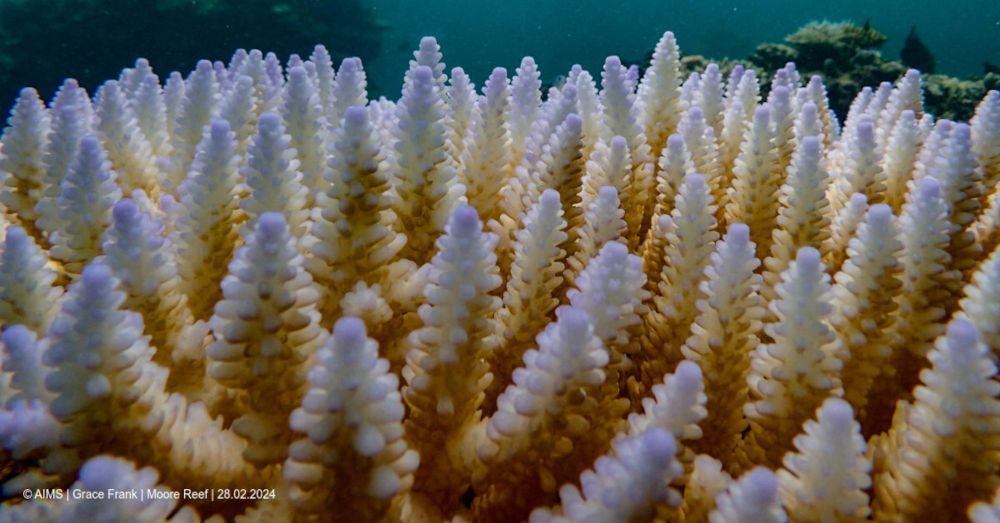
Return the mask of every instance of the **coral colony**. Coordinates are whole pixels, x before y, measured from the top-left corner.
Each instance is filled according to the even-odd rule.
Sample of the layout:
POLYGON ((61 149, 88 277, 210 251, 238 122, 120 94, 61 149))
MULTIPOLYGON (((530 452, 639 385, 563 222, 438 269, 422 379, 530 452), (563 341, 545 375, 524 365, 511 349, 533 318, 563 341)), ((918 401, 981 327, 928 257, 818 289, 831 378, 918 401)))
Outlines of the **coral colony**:
POLYGON ((362 63, 349 57, 336 68, 322 46, 306 60, 238 50, 229 64, 201 61, 186 78, 175 72, 161 80, 142 59, 90 96, 68 79, 47 105, 31 87, 21 91, 2 137, 3 215, 0 294, 3 352, 0 442, 5 450, 2 521, 587 521, 944 521, 1000 519, 1000 406, 996 362, 1000 348, 1000 92, 988 92, 967 124, 924 113, 919 71, 858 94, 843 122, 830 110, 821 78, 802 78, 790 62, 762 87, 754 70, 737 67, 725 76, 715 64, 682 79, 675 36, 666 32, 643 76, 609 56, 598 78, 577 66, 543 97, 537 64, 526 57, 512 75, 498 67, 478 90, 460 67, 447 72, 435 39, 422 39, 397 100, 368 100, 362 63))

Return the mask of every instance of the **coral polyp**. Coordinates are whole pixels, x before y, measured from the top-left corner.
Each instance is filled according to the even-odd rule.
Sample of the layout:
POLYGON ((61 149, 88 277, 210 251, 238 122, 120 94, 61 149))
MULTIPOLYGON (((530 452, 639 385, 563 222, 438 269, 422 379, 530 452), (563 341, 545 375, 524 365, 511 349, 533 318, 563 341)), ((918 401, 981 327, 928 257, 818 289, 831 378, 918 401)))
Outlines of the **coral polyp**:
POLYGON ((513 74, 496 67, 479 93, 461 67, 447 71, 436 39, 421 39, 397 100, 369 100, 363 64, 354 57, 335 65, 321 45, 307 59, 239 50, 229 63, 202 61, 187 75, 158 76, 144 59, 90 95, 69 79, 47 104, 32 87, 21 91, 0 141, 0 319, 3 360, 0 387, 3 500, 0 521, 693 521, 956 521, 995 521, 1000 473, 1000 335, 1000 93, 988 92, 969 123, 938 119, 924 110, 919 71, 858 94, 843 121, 831 110, 822 77, 803 78, 792 62, 765 77, 739 65, 724 74, 715 63, 685 79, 677 41, 667 32, 642 75, 610 56, 599 75, 577 67, 544 93, 537 63, 526 57, 513 74))

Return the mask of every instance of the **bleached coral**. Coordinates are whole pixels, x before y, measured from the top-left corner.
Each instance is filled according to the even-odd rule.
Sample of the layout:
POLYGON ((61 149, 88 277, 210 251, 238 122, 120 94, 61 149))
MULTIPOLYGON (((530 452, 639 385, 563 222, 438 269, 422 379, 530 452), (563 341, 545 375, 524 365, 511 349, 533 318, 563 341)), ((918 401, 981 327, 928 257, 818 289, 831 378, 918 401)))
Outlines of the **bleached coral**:
MULTIPOLYGON (((726 77, 715 63, 682 78, 678 42, 666 32, 641 77, 639 68, 610 56, 596 76, 575 65, 562 83, 541 92, 549 73, 527 56, 512 75, 499 68, 487 79, 472 79, 460 67, 445 71, 444 54, 436 39, 423 38, 403 77, 401 97, 369 99, 367 78, 360 59, 344 57, 338 67, 322 45, 283 64, 273 52, 237 51, 229 62, 198 62, 191 74, 157 72, 142 58, 90 96, 75 80, 66 80, 48 104, 32 89, 21 90, 0 141, 0 460, 4 496, 25 488, 152 489, 170 500, 5 500, 0 521, 666 521, 961 520, 972 505, 996 491, 999 412, 996 358, 1000 322, 1000 94, 988 92, 970 123, 950 121, 925 113, 920 72, 861 90, 842 124, 830 108, 823 77, 802 78, 792 63, 769 76, 737 64, 726 77), (243 488, 270 499, 177 499, 186 490, 243 488)), ((994 509, 976 504, 970 517, 987 520, 994 509)))

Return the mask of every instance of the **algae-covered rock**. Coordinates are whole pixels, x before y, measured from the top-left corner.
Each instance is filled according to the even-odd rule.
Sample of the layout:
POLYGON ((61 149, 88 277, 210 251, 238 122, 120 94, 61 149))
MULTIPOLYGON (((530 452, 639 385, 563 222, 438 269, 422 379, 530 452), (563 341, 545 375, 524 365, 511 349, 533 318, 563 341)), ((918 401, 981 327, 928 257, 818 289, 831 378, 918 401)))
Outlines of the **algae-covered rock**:
POLYGON ((967 120, 972 116, 975 106, 983 97, 986 91, 983 80, 964 80, 942 75, 933 74, 924 76, 924 93, 925 105, 934 108, 931 112, 940 118, 945 118, 955 120, 967 120))
POLYGON ((826 60, 832 60, 836 63, 847 63, 859 50, 879 48, 888 39, 885 35, 868 27, 861 27, 849 22, 811 22, 784 39, 797 50, 799 58, 797 64, 802 69, 820 69, 826 60))
POLYGON ((779 69, 789 62, 796 62, 798 59, 798 51, 794 48, 785 44, 768 42, 758 45, 754 52, 750 57, 750 61, 764 69, 770 71, 779 69))

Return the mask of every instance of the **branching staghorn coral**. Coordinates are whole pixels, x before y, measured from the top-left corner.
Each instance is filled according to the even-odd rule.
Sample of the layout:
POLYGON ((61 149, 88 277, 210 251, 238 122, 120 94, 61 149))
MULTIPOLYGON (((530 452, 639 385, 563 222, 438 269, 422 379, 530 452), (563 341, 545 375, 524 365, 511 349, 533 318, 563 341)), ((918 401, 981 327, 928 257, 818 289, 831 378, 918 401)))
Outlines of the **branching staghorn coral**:
POLYGON ((838 398, 828 398, 817 412, 817 420, 804 423, 804 434, 797 436, 794 443, 798 452, 786 454, 783 461, 784 468, 778 472, 779 489, 790 518, 794 521, 865 521, 870 512, 866 490, 871 486, 870 461, 864 455, 866 449, 859 425, 854 419, 850 405, 838 398))
POLYGON ((663 235, 664 261, 658 281, 658 296, 653 298, 656 309, 646 317, 648 339, 643 339, 644 360, 641 366, 641 381, 647 388, 683 358, 679 349, 690 333, 690 327, 697 313, 696 303, 701 297, 700 283, 710 259, 715 241, 720 235, 716 232, 715 209, 709 189, 703 177, 694 172, 687 176, 679 189, 669 221, 664 219, 657 224, 656 232, 663 235))
POLYGON ((460 179, 466 187, 466 196, 470 205, 476 208, 484 221, 488 222, 498 217, 500 208, 492 203, 506 180, 510 177, 511 161, 511 134, 505 119, 510 109, 510 90, 505 68, 496 68, 485 83, 483 96, 477 100, 461 158, 462 169, 460 179))
POLYGON ((711 450, 729 463, 746 426, 742 412, 742 404, 747 395, 747 376, 750 370, 751 353, 757 348, 764 312, 756 289, 760 284, 760 276, 754 272, 760 264, 754 253, 754 244, 750 241, 748 228, 742 224, 732 224, 722 240, 716 243, 716 251, 712 254, 711 263, 705 270, 705 281, 701 282, 703 297, 696 305, 700 313, 691 325, 692 334, 681 348, 684 357, 698 364, 703 373, 707 400, 707 417, 700 424, 703 430, 703 437, 692 445, 699 450, 711 450))
POLYGON ((201 387, 204 369, 202 345, 208 329, 203 322, 195 323, 186 303, 186 297, 180 291, 172 244, 163 238, 163 224, 142 211, 132 199, 122 199, 113 207, 111 225, 105 233, 103 247, 104 259, 120 281, 127 296, 124 307, 142 314, 146 333, 151 337, 150 341, 157 349, 153 360, 169 368, 171 361, 185 362, 186 372, 173 373, 171 387, 184 387, 178 382, 192 381, 194 386, 201 387))
POLYGON ((63 475, 75 473, 76 460, 96 455, 103 446, 127 456, 145 456, 161 460, 158 468, 175 481, 206 487, 218 479, 231 485, 235 481, 251 481, 249 467, 238 454, 244 445, 234 434, 221 428, 221 420, 211 421, 201 403, 190 404, 182 397, 164 393, 167 370, 151 362, 153 350, 144 336, 141 315, 119 308, 126 298, 118 288, 118 281, 104 264, 96 263, 89 266, 66 294, 59 317, 52 323, 44 339, 48 344, 42 362, 49 368, 44 384, 54 395, 49 408, 53 416, 60 421, 58 445, 41 465, 46 472, 63 475))
POLYGON ((595 462, 593 470, 588 470, 581 475, 582 492, 573 486, 567 485, 560 490, 562 518, 544 510, 533 513, 530 518, 531 523, 543 523, 549 521, 622 521, 651 519, 655 516, 663 517, 664 511, 661 505, 677 505, 680 501, 678 493, 668 486, 670 480, 681 475, 683 469, 675 459, 676 443, 668 431, 658 427, 653 427, 635 436, 624 438, 615 442, 613 454, 600 458, 595 462))
POLYGON ((894 224, 890 208, 884 204, 877 204, 869 209, 866 219, 858 228, 857 234, 848 247, 849 258, 834 278, 832 303, 834 311, 829 321, 837 337, 834 350, 844 366, 841 375, 845 399, 858 410, 864 410, 869 390, 891 354, 890 350, 893 315, 897 307, 894 299, 903 285, 899 280, 900 267, 897 259, 903 247, 894 224))
POLYGON ((477 422, 485 390, 492 378, 485 357, 494 346, 496 328, 493 316, 500 306, 500 299, 489 293, 501 284, 494 253, 496 235, 482 232, 482 224, 473 208, 465 205, 458 207, 448 222, 445 233, 437 242, 438 253, 432 261, 424 293, 427 301, 419 310, 423 327, 411 333, 408 343, 410 347, 402 374, 406 384, 402 394, 411 411, 405 425, 408 433, 412 432, 416 449, 424 455, 424 466, 416 472, 417 489, 422 489, 442 506, 456 502, 464 486, 451 483, 448 478, 463 468, 459 438, 465 425, 477 422), (443 455, 434 451, 447 448, 443 455))
POLYGON ((595 337, 589 316, 583 311, 569 307, 557 309, 557 321, 548 325, 537 338, 538 348, 527 351, 523 356, 524 366, 513 371, 514 381, 498 398, 496 411, 485 424, 485 439, 477 449, 477 457, 489 466, 480 470, 497 473, 475 478, 475 488, 484 494, 472 507, 478 520, 506 520, 526 516, 532 507, 554 495, 559 485, 569 480, 579 472, 582 464, 592 461, 600 446, 592 442, 610 440, 620 427, 594 424, 596 413, 609 407, 602 389, 615 388, 617 384, 607 383, 604 369, 608 362, 608 354, 600 340, 595 337), (531 483, 530 495, 519 494, 515 498, 516 486, 531 483), (527 462, 536 463, 530 467, 523 466, 527 462))
POLYGON ((123 196, 116 180, 116 173, 111 171, 100 141, 91 135, 81 139, 75 163, 60 185, 60 191, 54 202, 58 221, 48 238, 52 246, 51 257, 61 262, 63 273, 78 274, 84 266, 101 252, 101 237, 111 220, 111 206, 123 196))
POLYGON ((47 104, 33 89, 22 90, 0 139, 0 522, 15 521, 549 521, 956 521, 985 518, 998 481, 1000 418, 995 361, 1000 321, 1000 195, 996 179, 1000 96, 989 92, 968 124, 925 114, 919 72, 860 91, 843 123, 830 111, 823 77, 801 78, 793 63, 770 75, 735 65, 726 79, 714 63, 681 79, 678 42, 667 33, 644 75, 613 57, 605 62, 600 90, 591 73, 574 65, 563 83, 541 93, 542 71, 526 56, 511 79, 499 68, 487 81, 447 68, 435 39, 422 39, 396 99, 369 100, 364 68, 354 56, 335 63, 322 46, 282 63, 272 52, 237 51, 228 63, 201 61, 190 74, 160 72, 141 59, 90 96, 69 79, 47 104), (81 491, 150 489, 156 499, 22 499, 22 489, 71 488, 81 491), (258 493, 257 499, 219 499, 234 488, 258 493), (771 78, 765 98, 758 78, 771 78), (216 499, 192 496, 208 488, 216 499))
POLYGON ((795 261, 782 275, 782 281, 776 289, 778 299, 769 304, 776 321, 766 324, 763 331, 774 341, 757 347, 751 362, 751 372, 747 379, 752 400, 744 409, 750 424, 750 434, 743 442, 748 463, 776 465, 805 420, 802 416, 819 407, 823 399, 840 386, 838 372, 844 363, 835 357, 832 347, 835 337, 826 322, 831 310, 830 300, 831 288, 818 251, 810 247, 800 249, 795 261))
POLYGON ((247 216, 247 222, 242 225, 242 235, 246 237, 264 213, 275 212, 283 214, 292 235, 300 240, 308 228, 307 188, 302 181, 302 176, 294 149, 290 149, 291 137, 287 134, 279 114, 268 112, 261 115, 257 124, 257 130, 250 143, 246 165, 240 173, 250 191, 249 197, 241 200, 240 206, 247 216))
POLYGON ((224 276, 238 237, 237 223, 243 219, 238 213, 239 206, 236 198, 239 180, 237 170, 239 159, 235 152, 237 147, 231 127, 225 120, 217 119, 207 125, 190 172, 179 188, 181 212, 176 221, 177 269, 181 279, 181 289, 187 297, 192 314, 197 319, 206 319, 211 316, 213 306, 223 296, 219 285, 224 276))
POLYGON ((406 237, 393 229, 391 225, 395 220, 388 195, 389 183, 373 127, 366 110, 358 105, 347 109, 342 125, 334 132, 333 141, 334 154, 325 173, 325 190, 316 197, 319 212, 314 213, 308 244, 313 255, 305 262, 308 270, 325 290, 321 298, 320 311, 324 319, 339 316, 342 298, 360 281, 374 285, 383 280, 383 274, 406 242, 406 237))
POLYGON ((494 348, 487 358, 496 375, 486 399, 487 409, 509 382, 511 373, 524 352, 533 342, 532 333, 538 333, 548 322, 548 318, 560 301, 553 295, 563 282, 560 274, 565 267, 564 260, 567 252, 559 247, 567 240, 566 227, 558 192, 548 188, 524 218, 525 228, 515 233, 514 257, 515 261, 503 297, 503 304, 496 317, 502 328, 500 344, 494 348))
POLYGON ((778 491, 778 483, 774 475, 770 470, 763 467, 756 467, 745 474, 738 480, 733 482, 726 491, 716 497, 717 508, 710 513, 708 519, 709 523, 734 523, 746 521, 751 521, 765 523, 783 523, 788 521, 786 513, 781 504, 778 491))
POLYGON ((159 186, 152 148, 143 133, 139 132, 137 121, 125 94, 117 82, 109 81, 97 91, 95 102, 95 130, 100 134, 112 167, 119 176, 119 182, 124 192, 129 193, 136 189, 141 189, 153 196, 159 194, 159 186))
POLYGON ((730 475, 722 470, 722 463, 706 454, 696 456, 690 474, 685 485, 682 503, 679 509, 681 519, 695 521, 707 521, 709 513, 714 510, 717 496, 725 491, 732 479, 730 475))
POLYGON ((761 106, 754 114, 753 123, 742 144, 733 169, 733 181, 724 201, 724 213, 725 223, 745 223, 750 227, 751 237, 757 247, 760 256, 770 251, 771 233, 776 221, 778 202, 777 194, 780 188, 774 136, 770 120, 770 110, 765 106, 761 106))
POLYGON ((319 315, 315 309, 316 295, 311 278, 302 266, 303 262, 290 228, 280 213, 263 213, 245 244, 237 253, 222 284, 224 298, 216 306, 211 325, 216 340, 207 348, 207 374, 223 385, 242 392, 235 400, 244 413, 233 420, 233 430, 248 441, 245 459, 260 466, 282 461, 287 451, 288 434, 282 432, 289 414, 303 394, 304 362, 312 358, 317 346, 323 340, 324 332, 318 325, 319 315))
POLYGON ((409 448, 403 437, 402 421, 404 409, 398 390, 398 378, 389 371, 388 360, 378 358, 376 341, 366 337, 364 323, 356 318, 345 317, 338 321, 331 336, 317 352, 318 365, 310 371, 309 380, 311 388, 290 419, 291 428, 306 436, 292 444, 284 475, 294 486, 290 494, 294 505, 305 513, 319 514, 319 518, 350 521, 359 518, 369 521, 378 520, 388 509, 392 497, 412 484, 412 473, 419 463, 419 456, 409 448), (324 514, 324 508, 335 506, 338 513, 324 514), (365 480, 359 482, 359 473, 365 480))
POLYGON ((769 299, 775 299, 774 289, 782 272, 788 268, 799 248, 809 246, 822 245, 830 237, 828 211, 828 201, 825 194, 828 176, 822 165, 822 153, 819 137, 814 135, 802 137, 788 167, 786 181, 782 184, 778 197, 780 207, 773 232, 770 254, 763 262, 766 269, 763 275, 766 285, 762 290, 769 299))
POLYGON ((35 243, 21 227, 10 227, 6 232, 3 251, 0 255, 0 320, 5 325, 22 324, 40 335, 46 331, 58 312, 57 304, 63 292, 62 288, 54 285, 57 275, 48 264, 48 257, 35 243))
POLYGON ((400 255, 421 264, 431 260, 435 238, 443 231, 449 216, 464 194, 464 186, 458 183, 455 166, 450 162, 445 139, 445 108, 442 98, 441 86, 436 85, 434 73, 430 67, 418 65, 411 69, 402 97, 397 105, 398 124, 395 128, 394 165, 390 168, 396 199, 393 207, 402 229, 407 231, 408 241, 400 255))
POLYGON ((939 338, 928 356, 933 366, 920 374, 922 383, 914 391, 915 401, 905 417, 895 417, 889 436, 906 430, 906 437, 889 445, 883 466, 875 480, 875 518, 880 519, 926 517, 940 520, 953 511, 955 506, 966 507, 972 500, 988 498, 998 484, 995 462, 987 457, 1000 451, 1000 422, 996 419, 1000 408, 1000 384, 991 377, 996 374, 995 364, 973 325, 961 319, 950 322, 946 336, 939 338), (930 489, 938 490, 937 495, 927 496, 930 489))
POLYGON ((3 134, 0 164, 5 189, 0 197, 0 201, 6 208, 14 223, 22 226, 37 239, 42 239, 34 224, 38 219, 38 213, 35 208, 45 188, 44 183, 46 172, 45 152, 52 124, 50 115, 46 112, 44 103, 39 99, 37 91, 32 88, 24 88, 11 112, 8 125, 3 134))

